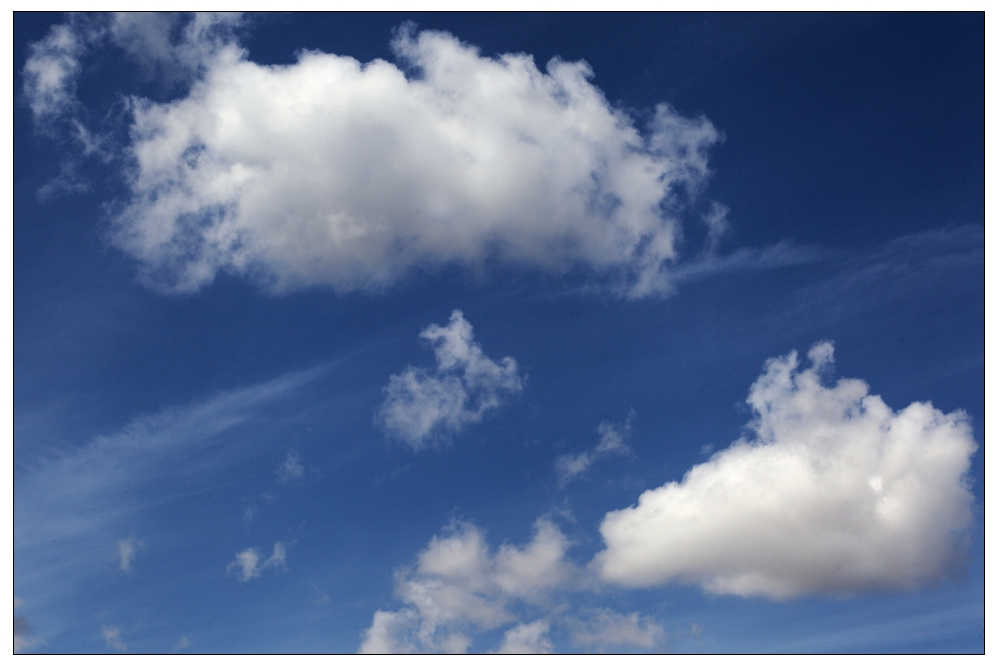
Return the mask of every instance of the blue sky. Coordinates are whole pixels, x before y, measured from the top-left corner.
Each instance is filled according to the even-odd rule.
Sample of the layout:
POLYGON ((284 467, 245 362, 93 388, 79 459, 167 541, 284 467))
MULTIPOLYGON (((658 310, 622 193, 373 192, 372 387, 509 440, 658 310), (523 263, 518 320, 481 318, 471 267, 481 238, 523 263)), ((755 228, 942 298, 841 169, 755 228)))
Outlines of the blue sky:
POLYGON ((20 652, 470 652, 982 652, 984 648, 984 19, 982 14, 379 14, 221 16, 16 14, 14 18, 14 640, 20 652))

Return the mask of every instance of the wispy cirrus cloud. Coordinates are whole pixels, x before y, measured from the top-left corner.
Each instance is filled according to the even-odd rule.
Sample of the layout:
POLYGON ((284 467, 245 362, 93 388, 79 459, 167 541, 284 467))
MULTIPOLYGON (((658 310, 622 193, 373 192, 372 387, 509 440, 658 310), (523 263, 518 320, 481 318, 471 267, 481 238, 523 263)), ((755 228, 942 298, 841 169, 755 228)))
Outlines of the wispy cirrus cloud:
MULTIPOLYGON (((59 452, 25 458, 15 478, 15 534, 18 548, 23 551, 62 537, 87 535, 107 522, 134 509, 146 489, 166 472, 176 470, 190 477, 194 469, 212 469, 219 460, 244 458, 246 453, 205 452, 226 435, 251 422, 256 411, 281 401, 321 375, 326 367, 317 367, 308 371, 292 373, 260 384, 220 393, 206 400, 136 417, 118 431, 92 439, 84 445, 59 452)), ((139 546, 130 544, 131 557, 139 546)))
POLYGON ((507 356, 498 362, 486 356, 473 337, 472 327, 460 310, 454 310, 447 326, 431 325, 422 331, 420 336, 432 344, 437 362, 436 371, 410 367, 399 374, 392 375, 384 391, 385 398, 376 415, 376 421, 386 433, 407 443, 416 451, 438 442, 449 439, 468 425, 481 422, 488 413, 498 408, 522 390, 527 378, 519 374, 516 360, 507 356))
POLYGON ((591 450, 576 454, 561 455, 556 461, 555 466, 560 485, 564 485, 574 479, 582 477, 585 473, 596 460, 615 454, 622 455, 628 455, 631 451, 627 443, 631 433, 631 424, 635 417, 635 412, 633 408, 628 415, 623 423, 602 422, 597 428, 600 438, 599 444, 591 450))
MULTIPOLYGON (((305 392, 303 388, 329 369, 325 365, 258 384, 224 392, 197 402, 134 418, 119 430, 61 450, 46 450, 44 445, 20 445, 14 483, 15 515, 14 519, 16 583, 19 593, 30 597, 36 609, 55 614, 64 598, 90 584, 95 573, 106 567, 112 550, 116 571, 134 572, 144 542, 127 530, 165 504, 169 506, 192 494, 220 488, 218 475, 270 449, 271 443, 251 431, 305 392)), ((160 536, 164 531, 152 522, 146 533, 160 536)))

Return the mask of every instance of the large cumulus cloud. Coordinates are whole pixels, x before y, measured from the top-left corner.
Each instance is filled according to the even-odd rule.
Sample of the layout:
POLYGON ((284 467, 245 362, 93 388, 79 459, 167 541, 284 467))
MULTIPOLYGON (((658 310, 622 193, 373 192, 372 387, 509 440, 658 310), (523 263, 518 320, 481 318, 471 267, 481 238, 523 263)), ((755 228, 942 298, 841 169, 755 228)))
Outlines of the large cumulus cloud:
POLYGON ((867 590, 916 589, 947 575, 960 565, 961 533, 970 525, 972 496, 965 480, 971 454, 978 448, 962 411, 945 414, 926 402, 916 402, 895 413, 860 380, 841 379, 831 388, 821 384, 821 371, 833 362, 833 345, 823 342, 809 351, 810 367, 801 371, 796 353, 767 361, 764 373, 752 386, 748 401, 756 416, 749 435, 690 471, 681 480, 643 493, 635 506, 607 514, 600 529, 607 546, 592 563, 604 580, 626 586, 653 586, 675 581, 699 584, 711 592, 784 598, 804 594, 849 594, 867 590))
MULTIPOLYGON (((392 44, 400 65, 378 60, 363 64, 347 56, 307 51, 292 65, 270 66, 253 63, 233 35, 231 18, 198 17, 171 43, 170 23, 154 15, 119 17, 99 34, 133 56, 143 52, 149 72, 183 72, 193 82, 185 95, 168 103, 130 98, 129 193, 116 212, 113 243, 140 262, 145 281, 169 291, 195 291, 223 272, 250 276, 275 293, 306 285, 322 285, 345 291, 385 288, 417 268, 434 269, 451 264, 474 268, 498 262, 555 274, 584 269, 625 295, 642 296, 667 291, 666 265, 675 258, 679 211, 708 175, 707 150, 720 136, 708 120, 683 117, 664 103, 643 123, 610 104, 591 80, 590 66, 553 59, 540 71, 529 54, 486 57, 448 33, 402 29, 392 44)), ((63 25, 37 47, 27 69, 27 94, 38 115, 69 108, 85 44, 93 44, 63 25)))

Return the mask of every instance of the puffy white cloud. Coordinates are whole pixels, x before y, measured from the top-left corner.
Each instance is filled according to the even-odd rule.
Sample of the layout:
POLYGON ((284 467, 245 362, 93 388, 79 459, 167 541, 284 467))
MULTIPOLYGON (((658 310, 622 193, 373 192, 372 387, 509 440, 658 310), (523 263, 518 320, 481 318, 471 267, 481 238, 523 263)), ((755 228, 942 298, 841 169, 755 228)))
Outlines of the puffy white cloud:
MULTIPOLYGON (((396 577, 396 594, 407 606, 395 612, 377 611, 359 651, 363 653, 419 651, 464 652, 471 641, 468 630, 485 631, 517 619, 508 609, 513 603, 544 604, 554 588, 568 585, 574 580, 575 570, 564 558, 569 541, 550 520, 541 517, 535 524, 535 534, 531 541, 522 548, 504 544, 492 555, 479 529, 468 523, 451 525, 444 536, 435 536, 424 550, 418 554, 415 566, 398 571, 396 577)), ((531 633, 525 630, 522 639, 531 633)))
POLYGON ((583 647, 600 651, 632 647, 652 649, 663 645, 666 636, 662 626, 652 618, 640 616, 638 612, 627 614, 621 614, 609 609, 596 609, 588 612, 581 618, 571 621, 570 626, 574 643, 583 647))
POLYGON ((46 37, 29 46, 29 55, 23 71, 25 96, 37 124, 46 124, 56 117, 72 110, 78 104, 75 96, 76 80, 81 70, 79 59, 86 49, 86 39, 72 24, 60 24, 52 27, 46 37))
POLYGON ((679 211, 708 178, 707 151, 721 136, 706 119, 688 119, 661 103, 643 124, 611 105, 592 83, 589 65, 551 60, 543 72, 525 53, 487 57, 447 33, 400 31, 393 43, 399 66, 378 59, 364 65, 347 56, 304 51, 293 65, 269 66, 252 63, 234 36, 238 18, 197 15, 193 20, 161 15, 113 15, 59 25, 34 47, 25 70, 25 93, 37 120, 69 116, 80 140, 98 141, 71 111, 79 106, 74 91, 86 50, 110 45, 138 61, 151 76, 184 82, 184 95, 166 103, 130 98, 130 140, 125 152, 130 196, 118 207, 114 243, 141 262, 144 280, 167 291, 195 291, 223 272, 249 276, 276 293, 305 285, 325 285, 342 291, 382 289, 417 268, 432 270, 451 264, 477 269, 493 261, 560 274, 575 268, 587 269, 630 297, 667 291, 665 265, 674 260, 679 211))
POLYGON ((102 625, 101 630, 101 634, 104 639, 106 644, 108 647, 121 652, 127 651, 127 645, 121 638, 121 630, 117 627, 102 625))
POLYGON ((420 650, 418 644, 410 640, 407 636, 419 625, 419 617, 413 609, 402 609, 394 612, 378 610, 374 614, 372 626, 364 634, 364 639, 357 653, 365 654, 406 653, 414 653, 420 650))
POLYGON ((501 644, 495 653, 508 654, 535 654, 552 653, 553 646, 547 635, 551 625, 543 619, 526 624, 519 624, 505 633, 501 644))
POLYGON ((509 398, 522 390, 525 379, 518 373, 516 360, 508 356, 497 362, 484 355, 480 345, 474 341, 472 327, 459 310, 454 310, 447 326, 431 325, 419 334, 433 345, 437 364, 435 373, 409 366, 402 374, 392 375, 385 391, 385 399, 376 416, 376 420, 388 434, 408 443, 416 451, 457 433, 468 424, 480 422, 486 413, 497 408, 509 398))
POLYGON ((564 485, 570 481, 583 475, 593 462, 602 457, 614 454, 630 454, 630 449, 626 442, 631 435, 631 423, 635 416, 635 409, 631 410, 624 423, 618 424, 605 421, 598 426, 597 430, 601 438, 597 446, 592 450, 573 455, 563 455, 557 458, 555 465, 560 484, 564 485))
POLYGON ((238 573, 239 580, 245 582, 260 576, 264 569, 286 567, 286 549, 283 543, 276 541, 271 557, 262 563, 259 549, 253 548, 248 548, 236 554, 236 559, 226 567, 227 575, 235 569, 238 573))
POLYGON ((755 415, 748 435, 689 471, 680 483, 672 482, 642 494, 636 506, 607 514, 600 528, 606 545, 592 563, 606 581, 628 586, 653 586, 675 581, 699 584, 710 592, 785 598, 803 594, 849 594, 867 590, 914 589, 939 579, 960 565, 961 534, 971 524, 971 495, 965 478, 972 452, 978 449, 963 411, 945 414, 926 402, 917 402, 895 413, 859 379, 841 379, 832 387, 823 386, 820 373, 833 363, 833 345, 822 342, 809 351, 810 367, 800 371, 797 353, 769 360, 761 377, 752 386, 747 400, 755 415))
POLYGON ((117 545, 120 561, 120 570, 127 573, 132 571, 132 565, 137 551, 144 547, 144 543, 134 535, 132 535, 127 538, 118 541, 117 545))

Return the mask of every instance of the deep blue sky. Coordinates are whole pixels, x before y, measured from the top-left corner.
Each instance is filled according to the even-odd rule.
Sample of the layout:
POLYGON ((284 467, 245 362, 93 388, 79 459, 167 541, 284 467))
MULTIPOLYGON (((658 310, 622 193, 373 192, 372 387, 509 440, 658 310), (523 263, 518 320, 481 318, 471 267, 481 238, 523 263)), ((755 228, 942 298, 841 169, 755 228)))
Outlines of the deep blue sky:
POLYGON ((477 525, 490 550, 530 542, 534 520, 547 514, 570 541, 566 560, 582 571, 603 547, 600 522, 745 436, 753 414, 745 399, 767 360, 829 340, 835 345, 835 363, 822 380, 861 379, 895 412, 921 401, 947 413, 964 408, 976 445, 966 477, 973 499, 965 549, 956 536, 953 567, 913 587, 807 592, 787 600, 711 594, 695 579, 632 589, 614 583, 558 589, 539 604, 510 603, 514 619, 494 627, 450 626, 470 637, 471 651, 494 650, 515 623, 546 621, 554 650, 661 650, 686 652, 981 652, 984 648, 983 452, 984 420, 984 14, 298 14, 252 16, 234 33, 253 63, 292 65, 303 50, 400 63, 389 45, 398 26, 448 32, 483 55, 528 53, 541 70, 552 57, 589 63, 595 87, 642 132, 662 102, 684 118, 706 117, 725 139, 712 145, 701 191, 679 209, 673 293, 629 299, 607 290, 585 264, 563 273, 487 258, 483 274, 458 262, 412 270, 378 291, 342 290, 315 282, 277 295, 246 274, 224 272, 191 293, 172 293, 139 281, 144 262, 115 243, 110 231, 130 193, 129 116, 120 103, 122 94, 164 103, 185 98, 194 80, 128 59, 120 46, 96 40, 81 56, 76 108, 67 113, 108 138, 108 156, 83 155, 58 122, 47 130, 32 113, 23 75, 31 44, 44 40, 63 15, 18 13, 14 18, 14 413, 16 613, 30 626, 24 651, 48 652, 169 652, 187 641, 184 652, 345 652, 357 650, 375 614, 408 608, 394 588, 394 570, 408 566, 453 520, 477 525), (486 357, 515 359, 524 389, 428 448, 416 450, 379 423, 391 378, 411 366, 432 370, 435 353, 420 333, 431 324, 446 325, 454 308, 462 311, 486 357), (588 643, 549 610, 558 602, 579 622, 599 610, 638 615, 656 644, 588 643), (705 258, 702 216, 714 201, 727 207, 729 228, 712 260, 785 244, 780 263, 684 274, 705 258), (613 423, 630 449, 596 459, 581 478, 559 483, 557 458, 596 449, 602 422, 613 423), (288 558, 247 581, 226 568, 243 549, 257 548, 264 563, 279 540, 288 558), (47 195, 64 165, 84 187, 47 195), (132 539, 134 558, 123 571, 119 542, 132 539), (280 471, 291 455, 301 474, 280 471))

